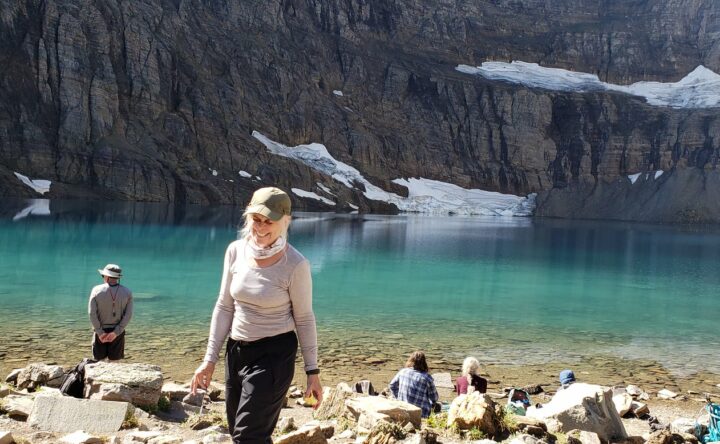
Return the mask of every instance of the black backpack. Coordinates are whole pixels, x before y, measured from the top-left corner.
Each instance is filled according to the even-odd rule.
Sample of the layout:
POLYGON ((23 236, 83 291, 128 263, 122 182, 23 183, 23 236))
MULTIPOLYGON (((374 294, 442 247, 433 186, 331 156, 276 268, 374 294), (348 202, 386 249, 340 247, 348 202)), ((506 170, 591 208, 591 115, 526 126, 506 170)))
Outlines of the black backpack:
POLYGON ((71 396, 77 398, 84 398, 84 379, 85 365, 97 362, 97 361, 88 358, 84 358, 75 368, 67 373, 64 377, 60 387, 60 392, 64 395, 71 396))

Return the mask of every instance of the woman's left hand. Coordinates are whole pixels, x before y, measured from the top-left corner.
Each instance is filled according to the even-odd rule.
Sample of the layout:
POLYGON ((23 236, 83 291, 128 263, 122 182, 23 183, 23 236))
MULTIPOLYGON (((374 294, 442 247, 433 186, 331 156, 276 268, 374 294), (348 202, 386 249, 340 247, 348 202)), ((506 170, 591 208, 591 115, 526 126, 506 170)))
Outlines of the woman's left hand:
POLYGON ((319 376, 320 375, 315 374, 313 375, 307 375, 307 389, 305 395, 306 398, 312 395, 317 401, 313 408, 314 410, 318 409, 322 401, 322 393, 323 391, 319 376))

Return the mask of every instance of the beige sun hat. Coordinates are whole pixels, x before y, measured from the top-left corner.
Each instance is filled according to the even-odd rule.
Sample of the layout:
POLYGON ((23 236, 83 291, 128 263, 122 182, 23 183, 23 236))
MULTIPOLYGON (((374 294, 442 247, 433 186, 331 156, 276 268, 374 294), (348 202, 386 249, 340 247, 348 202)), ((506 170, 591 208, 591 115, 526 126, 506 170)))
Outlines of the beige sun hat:
POLYGON ((101 275, 113 278, 120 278, 122 275, 122 270, 120 266, 116 264, 108 264, 102 269, 98 269, 98 271, 101 275))
POLYGON ((280 220, 283 216, 291 214, 291 203, 290 198, 287 193, 280 189, 275 187, 266 187, 255 190, 250 203, 243 214, 260 214, 274 221, 280 220))

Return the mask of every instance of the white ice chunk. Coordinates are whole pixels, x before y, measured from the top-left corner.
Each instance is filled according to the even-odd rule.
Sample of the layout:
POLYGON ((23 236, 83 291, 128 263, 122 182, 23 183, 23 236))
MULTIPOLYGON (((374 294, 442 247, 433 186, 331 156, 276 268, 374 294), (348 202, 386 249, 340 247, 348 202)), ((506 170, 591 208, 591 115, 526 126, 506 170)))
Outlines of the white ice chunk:
POLYGON ((246 171, 240 170, 238 173, 241 177, 248 178, 252 177, 252 175, 246 171))
POLYGON ((655 172, 654 179, 658 179, 664 172, 663 170, 658 170, 655 172))
POLYGON ((396 205, 400 211, 437 214, 496 215, 530 216, 535 208, 535 193, 525 197, 473 189, 468 190, 452 184, 422 178, 398 179, 392 181, 405 186, 409 189, 409 197, 406 198, 379 188, 365 179, 357 169, 336 160, 331 156, 324 145, 316 143, 289 147, 273 141, 255 130, 252 135, 267 147, 269 151, 274 154, 299 160, 312 168, 332 177, 349 188, 355 188, 354 182, 361 185, 365 188, 364 194, 368 199, 382 201, 396 205))
POLYGON ((627 176, 628 178, 631 182, 633 184, 635 183, 642 173, 638 173, 630 175, 627 176))
POLYGON ((338 90, 333 90, 333 93, 334 95, 342 97, 344 95, 342 91, 338 90))
POLYGON ((218 174, 218 172, 216 170, 212 169, 212 174, 213 176, 217 176, 218 174))
POLYGON ((318 200, 326 204, 334 206, 336 203, 330 200, 315 193, 296 188, 291 188, 291 191, 298 196, 318 200))
POLYGON ((37 179, 29 179, 28 177, 16 172, 14 173, 18 179, 38 193, 44 194, 50 191, 51 181, 47 180, 37 179))
POLYGON ((542 67, 535 63, 514 61, 510 63, 502 62, 485 62, 479 67, 464 65, 458 65, 455 70, 468 74, 480 75, 491 80, 501 80, 519 84, 529 87, 560 91, 577 92, 614 91, 644 97, 649 105, 666 106, 676 108, 711 108, 720 106, 720 75, 701 65, 679 81, 674 83, 654 82, 639 82, 629 85, 619 85, 600 81, 596 74, 569 71, 564 69, 542 67))
POLYGON ((321 183, 320 182, 316 182, 316 184, 318 187, 319 188, 326 193, 330 194, 331 195, 335 195, 330 189, 321 183))
POLYGON ((50 199, 30 199, 27 206, 13 217, 13 221, 19 220, 24 218, 30 215, 43 216, 47 216, 51 214, 50 207, 50 199))

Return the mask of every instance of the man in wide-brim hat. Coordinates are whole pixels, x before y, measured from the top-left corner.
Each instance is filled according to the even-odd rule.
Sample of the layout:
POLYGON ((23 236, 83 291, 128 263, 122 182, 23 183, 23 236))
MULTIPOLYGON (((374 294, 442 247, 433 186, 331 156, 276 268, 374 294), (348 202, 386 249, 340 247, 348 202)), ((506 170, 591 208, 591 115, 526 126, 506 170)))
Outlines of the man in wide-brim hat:
POLYGON ((125 330, 133 314, 133 301, 131 289, 119 284, 119 280, 122 276, 122 270, 120 266, 115 264, 108 264, 102 269, 98 269, 104 283, 94 287, 90 293, 88 309, 90 319, 94 332, 92 345, 93 359, 100 360, 107 358, 111 360, 118 360, 124 358, 125 330))

